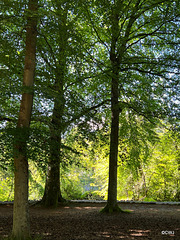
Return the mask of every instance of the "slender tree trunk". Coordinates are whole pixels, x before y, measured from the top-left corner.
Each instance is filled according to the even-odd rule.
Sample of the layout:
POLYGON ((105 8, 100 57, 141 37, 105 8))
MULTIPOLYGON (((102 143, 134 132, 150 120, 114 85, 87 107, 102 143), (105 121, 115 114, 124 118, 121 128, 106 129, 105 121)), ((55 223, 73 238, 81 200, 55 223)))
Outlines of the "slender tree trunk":
POLYGON ((56 64, 56 78, 54 88, 55 91, 54 106, 51 124, 50 129, 50 155, 48 164, 48 168, 46 182, 45 190, 42 202, 46 207, 56 207, 59 201, 60 202, 66 201, 64 200, 61 194, 60 183, 60 168, 61 152, 60 154, 61 148, 61 137, 63 129, 63 118, 65 101, 64 98, 64 80, 66 68, 66 58, 67 36, 67 28, 66 24, 67 20, 67 12, 68 8, 63 10, 61 8, 61 3, 57 3, 58 14, 59 18, 59 40, 58 38, 59 46, 59 53, 58 60, 56 64))
POLYGON ((117 200, 117 171, 118 153, 119 133, 119 115, 122 110, 119 107, 119 86, 118 88, 119 82, 119 67, 118 67, 116 59, 115 58, 113 62, 112 60, 113 69, 113 73, 111 91, 111 124, 110 145, 109 166, 109 173, 108 194, 108 199, 106 207, 103 210, 103 212, 113 212, 122 210, 118 207, 117 200))
POLYGON ((118 157, 119 129, 119 110, 118 97, 119 93, 118 86, 118 76, 116 72, 116 74, 112 80, 112 88, 111 107, 111 126, 110 145, 109 165, 109 176, 108 195, 108 206, 109 206, 111 210, 109 211, 116 209, 117 205, 117 163, 118 157))
POLYGON ((133 10, 132 14, 129 18, 129 20, 125 30, 125 33, 122 37, 119 23, 120 17, 120 12, 123 11, 123 1, 119 0, 113 2, 115 3, 112 8, 111 21, 111 43, 110 58, 112 70, 111 93, 111 114, 112 118, 111 123, 110 146, 109 167, 109 176, 108 195, 108 199, 106 207, 101 212, 106 212, 123 211, 118 207, 117 200, 117 172, 118 150, 119 126, 119 116, 122 111, 119 105, 119 95, 121 91, 121 85, 119 80, 120 66, 121 63, 126 50, 126 46, 131 30, 133 24, 136 20, 135 15, 138 9, 139 3, 140 5, 140 0, 137 0, 133 10))
POLYGON ((27 145, 27 141, 29 137, 29 130, 32 111, 33 99, 33 93, 34 77, 35 67, 36 49, 37 29, 36 31, 37 24, 37 20, 38 0, 29 0, 28 10, 29 10, 27 21, 26 36, 26 46, 25 63, 24 70, 23 87, 23 91, 18 120, 15 137, 14 138, 14 157, 15 179, 14 201, 13 216, 13 228, 12 232, 13 238, 20 240, 25 239, 30 236, 29 222, 28 199, 28 163, 26 151, 27 145))

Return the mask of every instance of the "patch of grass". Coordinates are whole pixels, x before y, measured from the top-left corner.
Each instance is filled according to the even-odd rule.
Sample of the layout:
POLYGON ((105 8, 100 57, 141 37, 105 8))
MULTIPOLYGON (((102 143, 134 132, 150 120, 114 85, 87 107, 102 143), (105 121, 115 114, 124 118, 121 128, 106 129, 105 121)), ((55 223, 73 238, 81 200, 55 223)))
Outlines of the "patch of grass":
POLYGON ((155 202, 157 201, 152 198, 145 197, 143 200, 143 202, 155 202))

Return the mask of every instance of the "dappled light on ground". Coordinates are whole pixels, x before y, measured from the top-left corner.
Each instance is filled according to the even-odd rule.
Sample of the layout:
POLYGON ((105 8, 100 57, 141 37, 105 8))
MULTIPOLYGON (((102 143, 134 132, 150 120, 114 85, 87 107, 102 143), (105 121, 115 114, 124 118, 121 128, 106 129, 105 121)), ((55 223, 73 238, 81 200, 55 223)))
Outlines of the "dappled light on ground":
MULTIPOLYGON (((130 240, 139 239, 166 239, 166 237, 176 239, 180 239, 180 223, 179 214, 180 206, 143 204, 129 204, 125 203, 118 205, 123 209, 128 209, 132 212, 129 214, 125 213, 101 214, 100 211, 106 204, 94 203, 67 203, 69 204, 53 209, 46 209, 40 206, 36 206, 30 207, 31 230, 32 236, 41 236, 43 240, 107 240, 126 239, 130 240), (172 231, 174 235, 170 234, 172 231)), ((13 206, 8 206, 4 205, 0 207, 0 237, 6 237, 11 233, 12 225, 13 206)))
POLYGON ((52 236, 52 234, 50 233, 43 233, 43 236, 52 236))
POLYGON ((151 230, 145 230, 137 229, 139 230, 135 229, 131 229, 133 230, 129 230, 130 234, 130 236, 145 236, 143 237, 147 236, 148 236, 148 235, 150 231, 151 230))
POLYGON ((99 232, 101 233, 97 233, 97 237, 101 238, 102 239, 107 239, 105 238, 109 239, 107 238, 112 239, 123 239, 127 237, 128 236, 126 236, 122 233, 121 232, 116 234, 117 235, 112 234, 112 232, 99 232))

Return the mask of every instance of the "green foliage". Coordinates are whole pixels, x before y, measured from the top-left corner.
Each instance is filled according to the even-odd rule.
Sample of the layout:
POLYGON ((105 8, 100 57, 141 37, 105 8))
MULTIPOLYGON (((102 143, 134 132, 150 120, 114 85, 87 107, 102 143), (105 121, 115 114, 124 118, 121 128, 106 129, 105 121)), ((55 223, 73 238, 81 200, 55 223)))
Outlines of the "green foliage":
POLYGON ((179 178, 180 180, 179 163, 179 142, 178 135, 174 136, 173 132, 164 131, 160 133, 161 135, 161 141, 157 143, 154 149, 153 153, 151 157, 151 166, 146 170, 148 174, 147 181, 149 190, 148 191, 148 196, 153 196, 155 199, 163 201, 173 200, 178 201, 180 200, 179 195, 180 187, 179 178))
MULTIPOLYGON (((144 143, 139 144, 138 156, 136 164, 132 166, 134 160, 130 162, 132 144, 126 138, 120 140, 119 150, 118 171, 118 200, 123 200, 130 199, 148 201, 179 201, 180 182, 179 169, 179 138, 177 133, 173 131, 168 131, 161 127, 156 129, 159 140, 150 142, 148 144, 149 150, 144 162, 144 143)), ((96 200, 107 199, 108 167, 108 162, 109 142, 107 128, 105 125, 101 132, 100 130, 92 140, 84 139, 78 131, 73 129, 64 142, 65 147, 68 143, 69 148, 63 148, 63 161, 61 165, 61 187, 63 197, 67 199, 91 199, 96 200)), ((41 199, 43 195, 45 180, 44 170, 37 157, 37 161, 31 160, 29 163, 29 200, 41 199)), ((0 201, 13 200, 13 168, 7 165, 6 172, 2 167, 0 170, 0 197, 0 201)))
MULTIPOLYGON (((64 110, 60 128, 62 132, 61 165, 61 186, 64 197, 68 199, 93 198, 102 197, 107 200, 109 144, 110 124, 110 97, 112 72, 109 55, 111 47, 112 34, 115 30, 112 26, 112 13, 119 13, 119 32, 116 44, 116 57, 123 56, 121 60, 119 78, 120 93, 119 106, 123 111, 120 117, 120 131, 118 165, 118 199, 132 199, 179 200, 180 193, 179 172, 179 138, 177 133, 167 132, 161 129, 155 129, 161 117, 167 119, 176 125, 179 114, 179 83, 178 74, 179 54, 178 50, 179 34, 179 24, 178 20, 179 8, 178 1, 160 1, 106 1, 62 1, 61 6, 52 1, 40 1, 37 52, 37 61, 34 94, 34 106, 27 152, 29 160, 29 180, 30 199, 39 199, 43 195, 50 145, 50 129, 52 125, 52 119, 54 100, 64 101, 64 110), (60 95, 55 87, 56 80, 60 78, 62 64, 64 74, 63 85, 63 96, 60 95), (61 51, 62 32, 68 34, 62 38, 67 41, 65 56, 60 55, 61 51), (61 25, 63 18, 67 14, 66 23, 61 25), (141 3, 136 6, 137 2, 141 3)), ((4 1, 2 10, 0 70, 1 74, 0 103, 1 107, 0 120, 0 201, 13 199, 13 143, 22 87, 25 34, 24 24, 27 1, 4 1)))
POLYGON ((6 171, 5 171, 0 168, 0 201, 12 201, 14 198, 14 181, 13 179, 14 175, 10 169, 6 171))
POLYGON ((45 179, 45 175, 41 168, 36 165, 35 164, 34 162, 30 161, 29 166, 29 200, 40 200, 42 198, 44 191, 45 179))
MULTIPOLYGON (((44 191, 45 176, 41 169, 42 168, 36 167, 36 166, 31 160, 29 163, 29 200, 38 200, 42 198, 44 191)), ((12 201, 14 198, 14 172, 12 168, 9 167, 5 170, 1 168, 0 169, 0 201, 12 201)))
POLYGON ((80 199, 82 195, 83 191, 83 187, 80 185, 80 181, 78 177, 79 175, 77 172, 73 173, 74 171, 72 170, 73 172, 68 174, 61 174, 61 181, 62 189, 61 187, 62 195, 67 199, 80 199))

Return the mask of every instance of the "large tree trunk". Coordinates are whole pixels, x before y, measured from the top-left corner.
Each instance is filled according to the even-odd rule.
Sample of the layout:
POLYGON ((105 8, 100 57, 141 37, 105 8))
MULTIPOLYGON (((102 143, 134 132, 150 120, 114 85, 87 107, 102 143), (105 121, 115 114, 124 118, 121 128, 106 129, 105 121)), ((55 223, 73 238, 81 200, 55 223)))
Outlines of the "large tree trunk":
POLYGON ((28 10, 29 10, 27 23, 26 42, 26 47, 25 62, 23 84, 23 91, 18 120, 15 137, 14 138, 14 157, 15 179, 14 197, 13 220, 13 228, 12 232, 13 238, 20 240, 25 239, 30 236, 29 222, 28 201, 28 162, 26 153, 27 141, 29 137, 29 130, 32 111, 33 99, 33 93, 34 77, 35 67, 36 49, 37 29, 36 31, 37 23, 37 18, 38 0, 29 0, 28 10))
POLYGON ((45 190, 42 202, 46 207, 56 207, 59 201, 63 201, 63 199, 61 195, 60 186, 60 161, 61 153, 60 155, 61 145, 61 127, 62 123, 63 105, 64 107, 63 101, 60 97, 59 99, 56 99, 54 106, 52 120, 50 130, 51 133, 50 138, 50 155, 48 163, 48 168, 47 173, 45 190))
POLYGON ((59 53, 58 60, 56 64, 56 74, 55 78, 56 78, 54 86, 55 93, 54 102, 54 106, 51 124, 50 129, 50 155, 48 163, 48 168, 46 182, 45 190, 42 202, 46 207, 56 207, 59 201, 60 202, 66 201, 64 200, 61 194, 60 183, 60 168, 61 152, 60 154, 61 148, 61 137, 63 129, 63 118, 65 101, 64 96, 64 80, 66 68, 66 58, 67 36, 67 25, 66 27, 67 20, 68 4, 66 9, 62 10, 61 3, 57 3, 58 15, 59 21, 59 53))
POLYGON ((112 71, 111 88, 111 126, 110 143, 109 166, 109 172, 108 195, 108 199, 107 204, 103 210, 101 211, 104 212, 113 212, 120 211, 122 210, 118 207, 117 200, 117 170, 118 154, 119 132, 119 115, 122 110, 119 107, 119 90, 120 92, 119 83, 120 61, 120 57, 117 56, 117 43, 119 35, 119 9, 115 6, 114 5, 114 10, 112 13, 112 34, 111 45, 110 58, 112 71))

